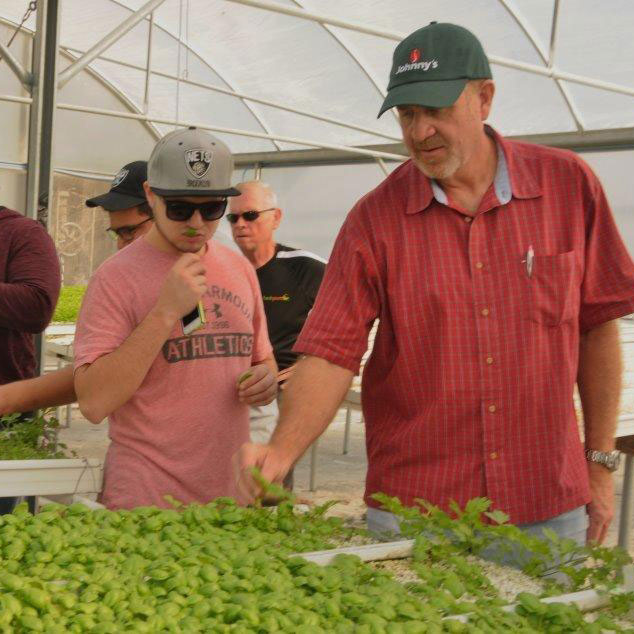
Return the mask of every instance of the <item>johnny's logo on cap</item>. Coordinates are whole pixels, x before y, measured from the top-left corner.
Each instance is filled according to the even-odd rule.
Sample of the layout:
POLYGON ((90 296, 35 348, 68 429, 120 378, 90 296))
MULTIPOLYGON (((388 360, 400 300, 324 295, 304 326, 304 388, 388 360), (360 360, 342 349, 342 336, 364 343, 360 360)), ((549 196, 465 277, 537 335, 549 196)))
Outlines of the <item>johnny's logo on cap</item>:
POLYGON ((438 68, 439 64, 438 60, 434 59, 422 61, 419 61, 421 55, 419 49, 414 49, 410 54, 409 58, 410 62, 399 66, 398 67, 395 74, 397 75, 407 71, 418 70, 425 72, 429 70, 438 68))
POLYGON ((204 177, 210 169, 212 160, 212 152, 201 148, 187 150, 185 153, 185 162, 189 171, 195 178, 200 179, 204 177))
POLYGON ((111 189, 116 187, 122 183, 128 175, 129 174, 129 170, 124 168, 122 168, 115 176, 111 184, 111 189))

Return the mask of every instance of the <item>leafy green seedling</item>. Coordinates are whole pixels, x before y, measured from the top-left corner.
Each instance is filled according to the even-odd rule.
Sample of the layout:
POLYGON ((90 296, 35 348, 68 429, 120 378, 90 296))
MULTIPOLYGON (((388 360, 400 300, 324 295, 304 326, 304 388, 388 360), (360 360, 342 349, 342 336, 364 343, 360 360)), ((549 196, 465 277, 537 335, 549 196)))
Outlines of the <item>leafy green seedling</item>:
POLYGON ((262 493, 261 498, 268 499, 274 499, 280 502, 283 501, 287 501, 294 502, 295 496, 292 492, 285 489, 281 486, 277 484, 269 482, 266 478, 263 477, 260 471, 257 467, 252 467, 251 474, 256 483, 259 485, 262 493))
POLYGON ((26 420, 21 419, 19 413, 0 417, 0 460, 54 459, 72 457, 76 455, 73 451, 68 451, 66 445, 57 442, 57 431, 59 424, 56 418, 49 416, 44 411, 26 420))

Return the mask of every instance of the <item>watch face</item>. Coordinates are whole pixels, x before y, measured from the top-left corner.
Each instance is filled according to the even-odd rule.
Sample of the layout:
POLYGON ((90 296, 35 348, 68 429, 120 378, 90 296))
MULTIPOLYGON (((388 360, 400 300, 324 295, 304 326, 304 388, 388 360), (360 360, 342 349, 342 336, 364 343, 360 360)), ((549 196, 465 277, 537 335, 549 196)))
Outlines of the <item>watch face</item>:
POLYGON ((617 452, 611 452, 613 453, 609 454, 608 459, 607 466, 615 471, 618 467, 620 462, 620 454, 617 452))

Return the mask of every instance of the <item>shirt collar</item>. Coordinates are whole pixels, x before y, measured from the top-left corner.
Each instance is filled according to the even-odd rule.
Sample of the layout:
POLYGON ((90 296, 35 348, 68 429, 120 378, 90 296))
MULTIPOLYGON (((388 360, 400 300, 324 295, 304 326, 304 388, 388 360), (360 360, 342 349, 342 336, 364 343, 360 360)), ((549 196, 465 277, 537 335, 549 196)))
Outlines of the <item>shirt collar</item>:
MULTIPOLYGON (((485 125, 486 132, 495 140, 497 149, 497 167, 493 185, 495 193, 501 205, 509 203, 513 197, 518 198, 533 198, 541 195, 541 187, 533 175, 532 167, 524 154, 518 151, 514 143, 507 141, 490 126, 485 125)), ((433 199, 442 204, 448 204, 448 197, 442 188, 435 180, 426 178, 410 160, 409 178, 410 182, 409 194, 406 209, 406 214, 414 214, 427 208, 433 199)))

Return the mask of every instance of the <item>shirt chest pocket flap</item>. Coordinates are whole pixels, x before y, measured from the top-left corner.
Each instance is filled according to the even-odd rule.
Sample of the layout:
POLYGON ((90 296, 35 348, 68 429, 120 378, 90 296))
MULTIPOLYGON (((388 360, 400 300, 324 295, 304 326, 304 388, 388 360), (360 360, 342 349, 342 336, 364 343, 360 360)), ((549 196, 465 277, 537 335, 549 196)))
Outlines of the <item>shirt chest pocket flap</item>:
POLYGON ((546 326, 558 326, 577 317, 579 306, 579 286, 576 271, 576 260, 574 251, 552 255, 534 255, 531 275, 527 277, 530 310, 528 312, 531 320, 546 326))

